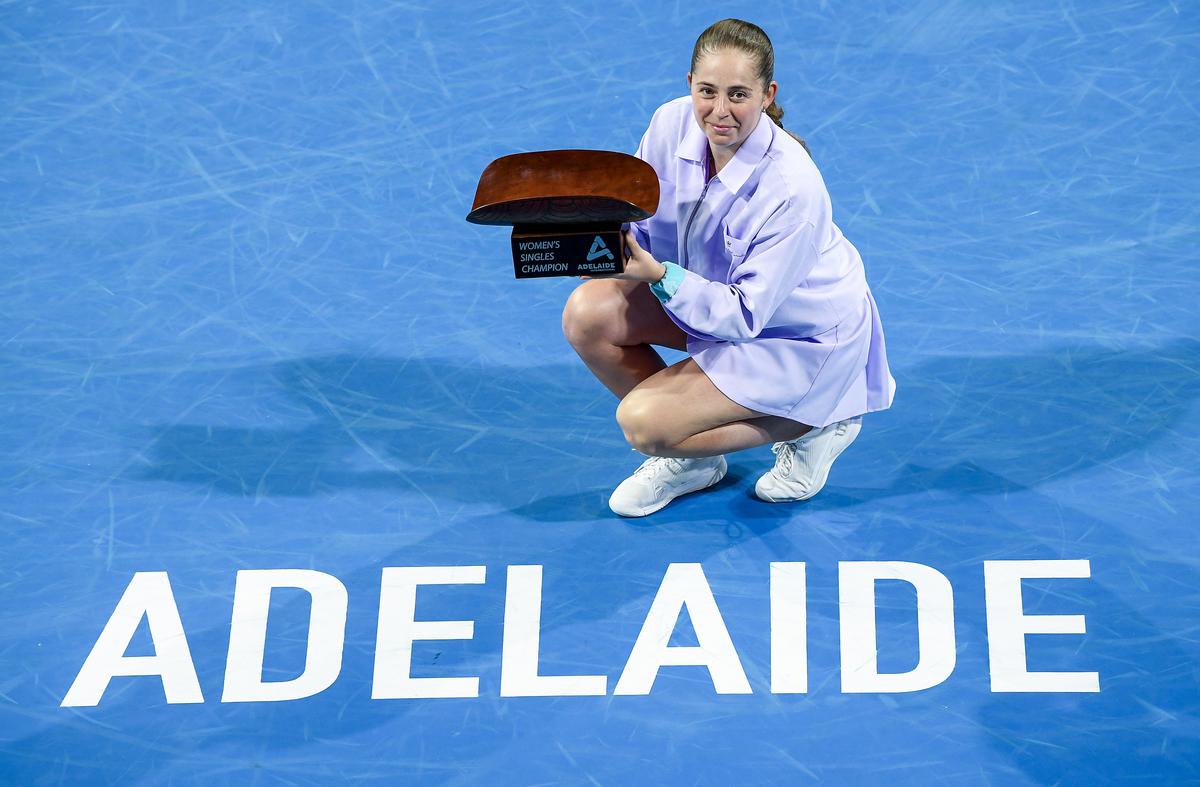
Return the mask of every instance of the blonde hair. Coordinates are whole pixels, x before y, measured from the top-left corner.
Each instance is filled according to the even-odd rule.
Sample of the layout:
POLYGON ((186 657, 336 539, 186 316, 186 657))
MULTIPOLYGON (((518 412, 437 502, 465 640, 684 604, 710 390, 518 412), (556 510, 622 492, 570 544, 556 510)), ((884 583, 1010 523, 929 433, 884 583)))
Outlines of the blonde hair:
MULTIPOLYGON (((730 18, 714 23, 701 33, 694 46, 691 61, 691 70, 695 71, 699 61, 703 56, 727 49, 732 49, 745 53, 753 59, 757 67, 757 75, 766 90, 773 79, 774 55, 772 43, 766 33, 758 26, 746 21, 730 18)), ((764 111, 774 123, 799 142, 811 158, 811 152, 803 139, 786 129, 782 121, 785 112, 778 102, 774 102, 764 111)))

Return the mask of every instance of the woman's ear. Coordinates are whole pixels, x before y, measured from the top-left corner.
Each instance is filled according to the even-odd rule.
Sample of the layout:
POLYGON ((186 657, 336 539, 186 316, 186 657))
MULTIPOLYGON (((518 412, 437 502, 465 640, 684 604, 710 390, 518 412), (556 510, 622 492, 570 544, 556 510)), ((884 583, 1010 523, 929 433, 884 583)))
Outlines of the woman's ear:
POLYGON ((778 85, 776 81, 771 81, 765 93, 764 100, 765 100, 764 111, 774 102, 777 95, 778 85))
POLYGON ((686 76, 686 80, 690 91, 691 88, 692 80, 692 73, 689 71, 686 76))

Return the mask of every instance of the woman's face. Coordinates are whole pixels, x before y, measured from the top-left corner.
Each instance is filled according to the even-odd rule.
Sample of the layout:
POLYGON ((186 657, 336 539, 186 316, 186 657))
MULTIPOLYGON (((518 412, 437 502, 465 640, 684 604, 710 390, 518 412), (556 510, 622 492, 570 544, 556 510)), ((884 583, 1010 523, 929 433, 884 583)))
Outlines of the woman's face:
POLYGON ((695 118, 708 139, 715 155, 721 154, 731 156, 756 127, 764 110, 773 102, 778 86, 773 80, 765 90, 756 73, 756 64, 749 55, 734 49, 723 49, 702 56, 688 77, 695 118))

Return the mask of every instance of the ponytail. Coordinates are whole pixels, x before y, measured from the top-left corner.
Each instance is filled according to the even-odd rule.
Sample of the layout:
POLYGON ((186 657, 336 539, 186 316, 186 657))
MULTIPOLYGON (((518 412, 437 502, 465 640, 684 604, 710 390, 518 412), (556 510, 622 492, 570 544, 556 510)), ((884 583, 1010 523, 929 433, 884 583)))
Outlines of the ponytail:
POLYGON ((784 110, 777 102, 773 102, 764 112, 778 127, 786 132, 793 138, 798 141, 808 155, 812 157, 811 151, 807 145, 804 139, 789 131, 785 128, 782 121, 784 114, 784 110))
MULTIPOLYGON (((715 23, 701 33, 694 46, 691 61, 691 70, 695 71, 699 60, 703 55, 730 48, 746 53, 757 61, 758 75, 765 89, 773 80, 774 58, 773 46, 765 32, 756 25, 739 19, 726 19, 715 23)), ((787 132, 782 123, 784 111, 776 102, 766 108, 766 113, 776 125, 787 132)), ((790 132, 786 133, 796 139, 811 157, 811 152, 804 140, 790 132)))

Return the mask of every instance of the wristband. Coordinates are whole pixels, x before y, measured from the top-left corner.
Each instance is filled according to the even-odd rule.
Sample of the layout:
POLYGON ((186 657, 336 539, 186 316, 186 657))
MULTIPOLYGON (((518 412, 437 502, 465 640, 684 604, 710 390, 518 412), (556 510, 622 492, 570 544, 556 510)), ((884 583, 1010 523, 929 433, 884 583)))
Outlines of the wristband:
POLYGON ((662 261, 666 271, 662 279, 649 285, 651 290, 660 302, 667 302, 672 298, 685 277, 683 268, 674 262, 662 261))

